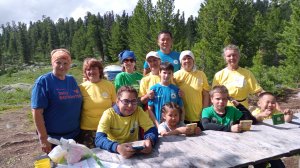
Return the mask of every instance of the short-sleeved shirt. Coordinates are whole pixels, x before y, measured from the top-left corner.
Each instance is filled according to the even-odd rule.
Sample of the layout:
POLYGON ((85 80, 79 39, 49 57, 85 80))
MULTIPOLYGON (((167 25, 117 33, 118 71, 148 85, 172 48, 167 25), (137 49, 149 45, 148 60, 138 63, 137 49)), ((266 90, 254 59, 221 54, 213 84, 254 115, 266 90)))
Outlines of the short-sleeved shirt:
POLYGON ((79 88, 74 78, 70 75, 66 75, 64 80, 61 80, 55 76, 52 72, 50 72, 41 76, 36 80, 32 90, 31 101, 31 109, 38 109, 40 108, 44 110, 43 115, 47 132, 48 135, 53 138, 59 139, 63 137, 67 139, 73 139, 79 134, 80 130, 80 117, 82 101, 82 96, 79 88))
POLYGON ((149 75, 142 78, 140 83, 139 96, 139 97, 143 96, 147 94, 147 91, 149 91, 151 86, 152 86, 160 82, 160 76, 158 75, 153 75, 150 71, 150 74, 149 75))
POLYGON ((120 87, 125 86, 130 86, 134 87, 138 92, 139 88, 139 85, 140 81, 143 77, 143 75, 142 74, 137 72, 130 73, 124 72, 122 72, 118 74, 115 79, 114 84, 115 84, 116 92, 117 92, 120 87))
POLYGON ((152 127, 154 127, 154 125, 148 114, 149 113, 144 112, 140 107, 136 107, 138 108, 133 112, 133 114, 129 116, 122 116, 116 113, 116 111, 112 108, 107 109, 104 113, 100 120, 98 127, 97 132, 101 132, 107 134, 107 138, 111 141, 122 143, 130 142, 138 140, 139 127, 141 127, 146 131, 150 129, 152 127))
MULTIPOLYGON (((273 114, 282 113, 279 111, 276 110, 272 111, 272 113, 267 117, 263 118, 263 120, 267 119, 271 119, 273 114)), ((261 114, 261 109, 260 108, 256 108, 253 112, 252 110, 252 115, 255 116, 257 116, 260 112, 261 114)))
POLYGON ((161 110, 163 105, 170 102, 173 102, 177 104, 181 107, 183 107, 183 103, 178 93, 179 93, 179 88, 176 86, 172 84, 168 85, 169 86, 164 86, 159 83, 158 83, 153 86, 149 89, 154 91, 154 97, 153 99, 149 99, 148 104, 148 106, 153 106, 154 114, 156 118, 156 119, 159 123, 161 120, 161 110))
MULTIPOLYGON (((224 68, 224 69, 216 73, 213 80, 212 86, 221 85, 225 85, 229 92, 229 96, 230 96, 237 100, 245 100, 240 103, 243 104, 247 109, 249 106, 248 101, 247 97, 248 98, 249 94, 254 94, 259 92, 263 90, 262 89, 259 85, 254 76, 249 70, 240 67, 236 70, 229 70, 228 68, 224 68)), ((229 102, 228 101, 228 105, 232 106, 234 105, 229 102)))
MULTIPOLYGON (((167 124, 165 120, 164 123, 163 121, 160 125, 159 123, 158 131, 159 135, 162 131, 170 132, 171 130, 167 124)), ((183 122, 179 122, 176 127, 177 128, 186 126, 185 125, 183 122)))
MULTIPOLYGON (((159 56, 160 56, 162 64, 164 62, 168 62, 172 64, 174 67, 174 72, 178 71, 180 68, 181 67, 179 58, 180 54, 180 53, 173 51, 172 50, 169 54, 165 54, 159 50, 157 51, 159 56)), ((149 66, 147 62, 145 60, 144 65, 144 69, 149 68, 149 66)))
POLYGON ((86 130, 97 130, 97 127, 99 123, 99 121, 104 111, 111 107, 112 105, 116 100, 116 93, 114 85, 109 81, 102 79, 101 78, 101 82, 93 83, 89 81, 84 82, 80 85, 80 89, 83 97, 83 104, 81 118, 81 123, 80 125, 81 129, 86 130))
POLYGON ((210 119, 212 123, 221 124, 219 125, 227 126, 232 124, 232 123, 237 121, 242 117, 243 113, 234 107, 232 106, 227 106, 225 109, 226 113, 225 116, 222 117, 218 115, 214 109, 213 105, 209 107, 203 109, 202 114, 202 118, 206 118, 210 119))
POLYGON ((192 122, 196 121, 200 121, 201 117, 202 108, 203 96, 202 94, 203 90, 208 91, 210 90, 210 87, 208 83, 206 75, 202 71, 198 70, 190 72, 188 72, 183 69, 182 69, 174 73, 175 82, 178 87, 184 92, 183 99, 185 111, 185 120, 192 122))

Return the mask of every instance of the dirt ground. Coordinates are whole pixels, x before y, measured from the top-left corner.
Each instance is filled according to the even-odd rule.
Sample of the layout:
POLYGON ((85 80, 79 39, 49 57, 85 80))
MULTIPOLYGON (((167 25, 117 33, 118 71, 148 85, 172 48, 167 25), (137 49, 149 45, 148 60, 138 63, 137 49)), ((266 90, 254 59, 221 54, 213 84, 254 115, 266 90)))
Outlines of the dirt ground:
MULTIPOLYGON (((9 110, 5 111, 0 114, 0 168, 28 168, 33 167, 34 161, 37 157, 43 154, 40 149, 37 135, 36 134, 33 125, 30 121, 28 115, 30 112, 30 106, 25 106, 24 108, 18 109, 9 110)), ((289 108, 296 112, 300 112, 300 89, 291 91, 293 90, 288 91, 287 98, 280 98, 280 105, 285 108, 289 108)), ((299 156, 300 155, 296 156, 285 158, 283 160, 287 168, 299 168, 299 156)))

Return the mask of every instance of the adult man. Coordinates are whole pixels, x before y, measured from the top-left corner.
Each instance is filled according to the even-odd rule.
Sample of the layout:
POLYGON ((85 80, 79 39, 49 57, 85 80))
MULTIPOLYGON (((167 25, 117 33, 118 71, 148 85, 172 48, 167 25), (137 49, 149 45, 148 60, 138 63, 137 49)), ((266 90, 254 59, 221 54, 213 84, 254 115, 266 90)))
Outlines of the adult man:
MULTIPOLYGON (((157 51, 162 63, 164 62, 168 62, 172 64, 174 67, 174 72, 178 71, 180 68, 179 57, 180 53, 173 51, 171 51, 172 43, 173 45, 173 40, 172 33, 169 31, 164 30, 160 32, 159 32, 158 36, 157 43, 160 48, 161 49, 157 51)), ((144 63, 144 68, 143 75, 145 75, 149 73, 150 71, 149 66, 147 62, 144 63)))

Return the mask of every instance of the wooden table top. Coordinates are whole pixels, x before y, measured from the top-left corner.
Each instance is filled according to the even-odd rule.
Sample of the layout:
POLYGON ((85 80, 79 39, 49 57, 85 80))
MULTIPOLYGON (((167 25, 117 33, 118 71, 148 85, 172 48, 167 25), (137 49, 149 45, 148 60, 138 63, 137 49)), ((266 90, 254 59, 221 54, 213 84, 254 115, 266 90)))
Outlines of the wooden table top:
POLYGON ((205 131, 204 130, 200 136, 187 137, 183 135, 177 136, 160 137, 158 142, 155 146, 152 153, 147 155, 143 154, 136 155, 129 159, 124 159, 121 155, 98 149, 93 149, 102 161, 117 163, 121 165, 132 167, 205 167, 239 167, 262 162, 276 158, 292 155, 300 152, 300 113, 296 113, 291 123, 287 123, 278 125, 273 125, 271 120, 267 120, 260 124, 252 126, 250 131, 239 133, 235 133, 209 130, 205 131))

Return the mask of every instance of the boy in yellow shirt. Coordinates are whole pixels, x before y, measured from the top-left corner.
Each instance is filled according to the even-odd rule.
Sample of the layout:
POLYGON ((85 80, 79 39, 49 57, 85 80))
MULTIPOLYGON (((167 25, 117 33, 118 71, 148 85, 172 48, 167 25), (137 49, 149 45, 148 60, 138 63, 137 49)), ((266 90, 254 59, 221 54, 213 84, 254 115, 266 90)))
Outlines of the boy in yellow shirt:
POLYGON ((258 108, 252 112, 253 116, 255 116, 257 120, 258 121, 262 121, 265 119, 270 119, 272 116, 272 114, 279 113, 283 113, 285 122, 289 122, 291 121, 293 117, 293 113, 288 109, 286 109, 281 112, 277 110, 276 109, 276 99, 274 95, 270 92, 264 92, 259 95, 257 104, 259 108, 258 108))
POLYGON ((148 114, 144 112, 141 108, 137 106, 138 102, 138 93, 133 87, 129 86, 123 86, 118 90, 116 103, 113 107, 106 110, 100 120, 97 131, 96 135, 95 142, 96 147, 107 150, 111 152, 118 153, 122 155, 123 157, 128 158, 137 153, 151 153, 152 147, 156 142, 158 138, 158 133, 157 129, 154 125, 148 114), (145 132, 144 134, 143 149, 139 150, 134 149, 131 142, 138 140, 139 127, 143 128, 145 132))

